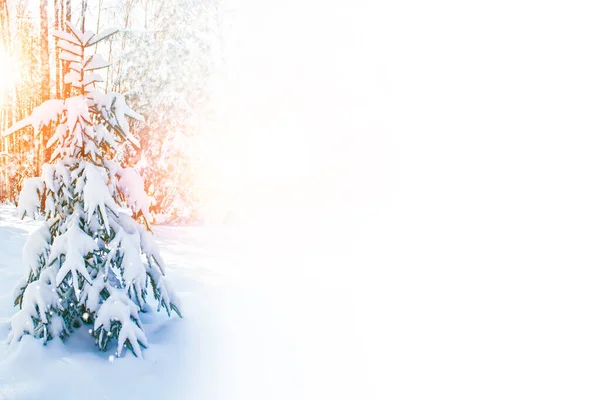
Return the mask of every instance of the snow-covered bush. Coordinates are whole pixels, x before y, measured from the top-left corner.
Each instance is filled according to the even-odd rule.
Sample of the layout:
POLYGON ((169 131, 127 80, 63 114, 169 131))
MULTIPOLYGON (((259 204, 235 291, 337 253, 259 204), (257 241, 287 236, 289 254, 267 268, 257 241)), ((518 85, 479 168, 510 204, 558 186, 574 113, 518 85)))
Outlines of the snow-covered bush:
POLYGON ((53 149, 50 163, 43 165, 41 177, 31 178, 24 183, 18 206, 19 216, 41 213, 46 219, 43 225, 31 235, 24 248, 24 258, 28 271, 15 290, 15 304, 21 308, 11 320, 10 342, 19 341, 25 333, 46 341, 56 337, 67 337, 72 330, 85 324, 93 324, 91 332, 99 348, 105 350, 112 339, 117 339, 119 356, 126 345, 138 357, 147 341, 138 313, 147 311, 147 299, 150 286, 159 310, 164 307, 168 314, 173 311, 180 316, 178 298, 164 278, 165 266, 149 228, 149 200, 144 190, 143 182, 134 170, 122 167, 115 161, 119 146, 127 141, 139 148, 139 142, 130 134, 127 117, 142 118, 128 107, 120 93, 104 93, 94 87, 102 79, 95 71, 109 66, 101 55, 87 53, 95 44, 113 34, 114 30, 101 33, 81 32, 68 23, 69 32, 56 32, 61 58, 69 62, 65 81, 79 94, 63 100, 50 100, 37 107, 30 117, 16 124, 7 133, 32 125, 37 135, 42 125, 55 127, 55 133, 48 141, 47 148, 53 149))

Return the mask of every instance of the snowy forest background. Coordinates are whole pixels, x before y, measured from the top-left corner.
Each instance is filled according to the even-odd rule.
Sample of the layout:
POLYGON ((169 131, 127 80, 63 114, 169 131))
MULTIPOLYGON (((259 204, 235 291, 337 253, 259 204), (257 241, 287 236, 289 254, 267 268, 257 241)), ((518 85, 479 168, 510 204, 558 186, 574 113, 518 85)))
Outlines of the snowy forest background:
MULTIPOLYGON (((58 39, 50 34, 55 30, 66 30, 65 21, 100 32, 109 27, 120 31, 95 49, 105 55, 111 67, 100 72, 104 79, 102 90, 124 92, 130 105, 145 117, 145 122, 132 124, 132 133, 140 139, 143 151, 138 152, 128 145, 121 149, 123 162, 137 169, 145 180, 145 188, 152 200, 151 210, 159 222, 197 221, 208 216, 222 220, 227 218, 227 195, 216 181, 215 163, 209 163, 206 144, 217 135, 215 88, 216 76, 223 71, 223 29, 218 0, 189 1, 121 0, 77 1, 73 0, 3 0, 0 4, 0 51, 1 57, 4 82, 0 91, 0 131, 5 131, 8 127, 30 114, 33 108, 51 98, 65 96, 70 88, 61 80, 66 63, 59 60, 56 45, 58 39)), ((43 147, 53 132, 50 126, 38 137, 33 137, 33 129, 3 138, 0 144, 1 169, 0 174, 0 202, 16 202, 24 180, 40 174, 40 168, 50 155, 43 147)))

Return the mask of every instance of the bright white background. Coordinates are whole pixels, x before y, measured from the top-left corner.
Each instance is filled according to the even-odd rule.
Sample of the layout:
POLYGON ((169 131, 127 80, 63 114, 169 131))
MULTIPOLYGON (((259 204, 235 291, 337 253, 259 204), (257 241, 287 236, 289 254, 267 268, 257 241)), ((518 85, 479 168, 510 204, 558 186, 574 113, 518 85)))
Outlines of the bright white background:
MULTIPOLYGON (((248 130, 246 182, 261 182, 263 190, 250 186, 242 203, 264 228, 253 240, 289 237, 289 251, 322 261, 306 264, 306 274, 317 273, 324 287, 345 286, 339 295, 351 300, 355 335, 361 337, 366 357, 356 358, 351 348, 339 353, 329 366, 334 378, 321 380, 324 389, 347 385, 345 394, 356 398, 409 399, 502 399, 597 398, 600 394, 600 210, 600 6, 590 1, 504 1, 294 2, 261 2, 238 4, 238 92, 248 130), (304 228, 328 239, 308 244, 294 240, 304 228), (363 380, 338 378, 355 362, 363 380), (279 217, 268 220, 274 208, 289 220, 279 217)), ((338 327, 349 327, 349 319, 341 318, 338 327)), ((324 296, 324 307, 334 304, 324 296)))

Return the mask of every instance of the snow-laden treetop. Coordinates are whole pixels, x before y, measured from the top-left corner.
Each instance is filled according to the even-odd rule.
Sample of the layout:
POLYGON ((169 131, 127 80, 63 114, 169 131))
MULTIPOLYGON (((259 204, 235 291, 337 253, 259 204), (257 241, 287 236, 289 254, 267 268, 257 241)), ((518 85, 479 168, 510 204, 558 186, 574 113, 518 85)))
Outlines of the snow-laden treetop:
POLYGON ((68 116, 65 122, 58 124, 55 133, 45 145, 49 148, 55 144, 59 145, 50 160, 54 160, 58 156, 80 157, 88 154, 93 159, 99 155, 98 148, 92 142, 104 142, 111 145, 115 138, 112 132, 108 132, 102 124, 94 126, 94 115, 99 113, 119 137, 132 143, 134 147, 139 148, 139 141, 130 134, 126 116, 143 121, 143 117, 128 107, 122 94, 114 92, 105 93, 95 88, 95 84, 103 80, 97 70, 109 67, 109 63, 99 54, 87 54, 87 49, 116 33, 117 29, 109 29, 97 34, 90 31, 82 32, 77 30, 68 20, 66 22, 69 32, 56 31, 52 34, 59 39, 57 45, 61 49, 59 57, 68 63, 67 72, 64 77, 65 84, 71 85, 72 93, 78 91, 80 94, 63 100, 59 99, 48 100, 34 109, 31 115, 14 125, 1 135, 5 137, 29 125, 33 126, 36 137, 43 126, 47 126, 52 122, 58 122, 63 113, 68 116))

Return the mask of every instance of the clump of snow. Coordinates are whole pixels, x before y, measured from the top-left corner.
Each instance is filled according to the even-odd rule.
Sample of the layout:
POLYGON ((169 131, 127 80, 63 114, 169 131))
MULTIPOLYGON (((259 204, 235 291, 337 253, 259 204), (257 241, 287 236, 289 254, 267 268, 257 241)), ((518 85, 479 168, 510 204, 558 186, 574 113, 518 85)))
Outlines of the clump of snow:
POLYGON ((98 330, 102 329, 107 335, 112 336, 112 331, 111 326, 114 326, 113 321, 119 323, 119 327, 117 355, 120 356, 123 348, 126 342, 130 345, 135 355, 139 357, 142 356, 140 344, 145 347, 148 345, 146 336, 143 330, 140 328, 141 322, 138 315, 139 307, 129 300, 129 298, 114 290, 112 295, 103 303, 98 312, 94 326, 94 330, 98 330))
POLYGON ((114 28, 109 28, 105 30, 92 36, 87 42, 87 46, 90 46, 95 44, 109 37, 118 32, 118 29, 114 28))
POLYGON ((2 136, 7 136, 27 126, 31 125, 34 129, 34 135, 37 136, 40 128, 48 125, 52 122, 56 122, 64 110, 64 101, 57 99, 52 99, 46 101, 33 109, 31 115, 15 124, 11 128, 4 132, 2 136))
POLYGON ((49 251, 49 243, 51 238, 51 234, 47 223, 45 221, 39 228, 30 234, 23 248, 23 260, 29 272, 36 276, 39 274, 41 265, 43 265, 49 251))
POLYGON ((78 273, 90 284, 92 280, 89 274, 86 267, 85 257, 91 252, 98 248, 96 242, 78 227, 76 223, 73 222, 66 232, 56 237, 52 246, 48 261, 53 262, 62 255, 65 255, 65 259, 58 272, 56 278, 57 282, 60 283, 64 280, 68 273, 71 272, 76 297, 79 298, 80 293, 78 273))
POLYGON ((72 54, 77 56, 80 57, 83 55, 83 50, 82 46, 81 46, 74 44, 69 40, 62 39, 57 42, 57 46, 67 51, 72 54))
POLYGON ((117 186, 119 190, 127 200, 127 205, 136 213, 141 212, 148 222, 151 218, 149 209, 150 205, 150 198, 146 193, 144 187, 144 179, 139 175, 135 169, 131 168, 124 168, 118 173, 119 181, 117 186))
POLYGON ((19 218, 23 218, 26 214, 33 218, 36 212, 41 207, 41 196, 44 191, 44 183, 42 178, 38 177, 33 177, 25 180, 23 184, 19 199, 17 211, 19 218))
POLYGON ((109 247, 111 249, 106 258, 105 265, 108 265, 118 253, 121 261, 120 265, 122 278, 125 283, 125 288, 133 294, 137 300, 138 304, 142 304, 143 293, 143 289, 146 285, 146 271, 140 253, 140 239, 137 230, 132 233, 128 233, 123 229, 119 229, 116 234, 114 239, 110 242, 109 247))
POLYGON ((85 163, 85 185, 83 190, 84 210, 87 214, 87 222, 90 223, 96 210, 99 210, 106 230, 110 231, 108 216, 106 209, 107 207, 116 213, 118 208, 108 189, 107 184, 108 179, 105 170, 90 163, 85 163))
POLYGON ((34 329, 33 322, 30 315, 26 312, 20 309, 11 319, 11 330, 8 336, 7 340, 10 345, 19 341, 26 334, 34 335, 34 329))
POLYGON ((53 165, 45 163, 42 167, 42 175, 41 177, 46 188, 48 190, 55 193, 57 191, 55 187, 54 176, 55 167, 53 165))
POLYGON ((88 57, 87 57, 84 63, 84 67, 86 71, 91 71, 93 70, 105 68, 110 66, 110 65, 104 58, 101 54, 94 54, 88 57))
POLYGON ((72 34, 64 31, 58 30, 52 31, 52 35, 58 38, 66 41, 76 45, 80 44, 80 42, 78 38, 72 34))
POLYGON ((140 146, 139 142, 129 131, 129 125, 126 116, 142 121, 145 118, 131 109, 127 104, 124 97, 121 93, 114 92, 104 93, 99 90, 94 89, 90 89, 88 93, 89 105, 95 107, 109 123, 117 129, 117 133, 122 136, 123 139, 128 140, 138 149, 140 146))
MULTIPOLYGON (((53 311, 60 308, 60 300, 55 289, 55 279, 54 275, 56 272, 54 268, 50 267, 42 271, 40 278, 29 283, 23 294, 23 299, 21 309, 11 320, 11 331, 8 338, 9 343, 19 341, 24 334, 27 333, 41 337, 42 336, 47 340, 53 336, 52 333, 62 332, 64 327, 62 323, 58 326, 53 327, 51 332, 34 332, 32 318, 39 318, 42 323, 50 325, 56 320, 51 318, 53 311)), ((40 326, 45 327, 45 325, 40 326)))

